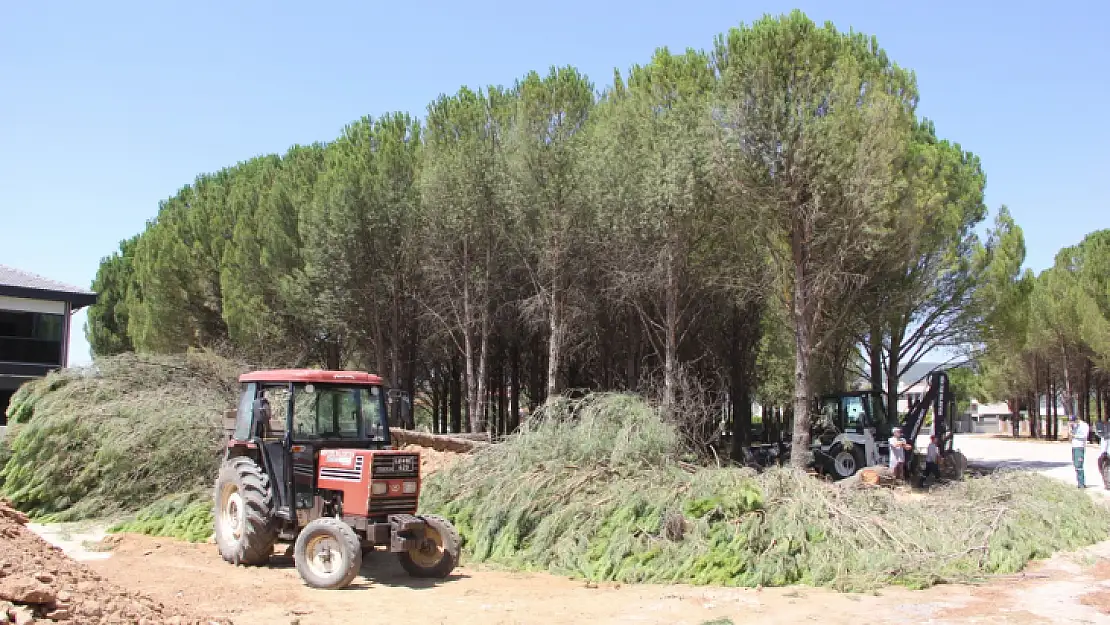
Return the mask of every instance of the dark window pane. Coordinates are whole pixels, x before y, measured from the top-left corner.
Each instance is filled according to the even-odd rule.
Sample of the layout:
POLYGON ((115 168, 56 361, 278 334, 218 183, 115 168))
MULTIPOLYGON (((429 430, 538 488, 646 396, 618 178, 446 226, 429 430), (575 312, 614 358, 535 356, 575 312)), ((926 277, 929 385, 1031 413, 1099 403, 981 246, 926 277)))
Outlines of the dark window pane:
POLYGON ((64 328, 64 317, 60 315, 14 311, 0 311, 0 361, 39 364, 57 365, 61 363, 64 328))

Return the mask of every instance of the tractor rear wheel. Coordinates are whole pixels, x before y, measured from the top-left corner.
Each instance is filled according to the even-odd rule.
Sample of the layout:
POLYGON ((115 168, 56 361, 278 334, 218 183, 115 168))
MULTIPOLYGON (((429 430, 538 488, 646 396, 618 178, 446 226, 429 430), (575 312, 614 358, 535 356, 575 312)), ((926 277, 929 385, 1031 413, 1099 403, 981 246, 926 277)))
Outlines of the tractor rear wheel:
POLYGON ((311 522, 300 532, 295 542, 294 559, 299 574, 310 587, 321 589, 337 589, 347 587, 358 574, 363 560, 363 554, 359 537, 351 527, 339 519, 324 516, 311 522))
POLYGON ((455 527, 445 518, 435 515, 421 515, 425 522, 424 537, 420 546, 398 554, 401 565, 411 576, 419 578, 446 578, 459 562, 461 547, 461 539, 455 527))
POLYGON ((269 478, 263 470, 251 459, 244 457, 235 457, 222 464, 215 486, 214 511, 215 538, 221 557, 230 563, 255 566, 267 564, 272 553, 277 537, 277 525, 274 514, 273 494, 269 478))

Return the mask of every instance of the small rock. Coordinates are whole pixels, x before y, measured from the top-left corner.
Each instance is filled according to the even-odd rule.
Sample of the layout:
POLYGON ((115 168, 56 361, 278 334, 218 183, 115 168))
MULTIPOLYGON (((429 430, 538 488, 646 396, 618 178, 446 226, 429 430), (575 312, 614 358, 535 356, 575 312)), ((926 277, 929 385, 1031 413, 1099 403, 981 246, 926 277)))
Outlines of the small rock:
POLYGON ((90 618, 100 618, 103 614, 103 610, 99 603, 93 602, 87 602, 82 604, 81 608, 81 612, 90 618))
POLYGON ((14 625, 32 625, 35 621, 34 614, 31 609, 25 606, 16 606, 10 613, 13 618, 11 620, 14 625))
POLYGON ((71 612, 67 609, 62 608, 58 608, 46 614, 46 618, 56 621, 70 620, 71 616, 71 612))
POLYGON ((301 616, 310 614, 314 611, 312 609, 304 606, 298 606, 290 610, 290 613, 297 616, 301 616))
POLYGON ((9 576, 0 580, 0 599, 23 604, 51 604, 57 599, 52 589, 40 581, 23 576, 9 576))
POLYGON ((41 582, 45 584, 50 584, 54 582, 55 578, 53 574, 41 571, 35 574, 35 578, 41 582))

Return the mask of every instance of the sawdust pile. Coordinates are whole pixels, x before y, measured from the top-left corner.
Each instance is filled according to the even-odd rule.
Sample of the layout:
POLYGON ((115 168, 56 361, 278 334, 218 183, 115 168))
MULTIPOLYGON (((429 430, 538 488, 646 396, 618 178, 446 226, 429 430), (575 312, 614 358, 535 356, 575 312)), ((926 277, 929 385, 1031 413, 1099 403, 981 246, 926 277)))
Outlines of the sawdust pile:
POLYGON ((421 454, 421 475, 426 477, 432 474, 450 467, 466 455, 458 453, 446 451, 440 451, 433 449, 416 445, 409 444, 401 448, 405 451, 418 452, 421 454))
POLYGON ((84 624, 160 624, 195 625, 228 624, 232 621, 221 618, 207 618, 194 614, 186 606, 166 606, 139 593, 129 592, 105 580, 83 565, 70 559, 59 549, 51 545, 23 526, 28 522, 26 516, 10 507, 6 501, 0 499, 0 625, 60 622, 84 624))

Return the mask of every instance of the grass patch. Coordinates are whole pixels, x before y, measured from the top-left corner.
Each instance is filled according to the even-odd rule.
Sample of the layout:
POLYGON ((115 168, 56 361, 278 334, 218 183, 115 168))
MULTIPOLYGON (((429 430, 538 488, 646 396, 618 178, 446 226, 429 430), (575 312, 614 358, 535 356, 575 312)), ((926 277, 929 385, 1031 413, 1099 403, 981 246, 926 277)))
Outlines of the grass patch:
POLYGON ((212 535, 213 529, 212 505, 210 496, 198 492, 164 498, 140 510, 132 519, 117 524, 107 529, 111 533, 135 533, 163 537, 168 537, 191 542, 205 542, 212 535))
POLYGON ((523 431, 428 478, 422 497, 422 511, 443 513, 457 525, 471 559, 523 570, 540 570, 597 581, 711 584, 730 586, 780 586, 798 583, 847 590, 869 590, 889 583, 918 588, 938 583, 974 580, 988 574, 1017 572, 1030 560, 1110 537, 1110 515, 1083 493, 1044 476, 1021 473, 998 474, 934 489, 928 498, 906 502, 887 489, 859 491, 839 488, 787 469, 759 473, 737 468, 689 470, 675 429, 661 419, 655 409, 633 395, 602 394, 552 405, 523 431))
POLYGON ((7 413, 11 426, 0 454, 7 457, 0 469, 0 494, 42 522, 64 522, 134 511, 179 493, 190 493, 210 485, 219 464, 222 410, 234 404, 239 365, 207 353, 200 352, 176 356, 125 355, 100 359, 86 367, 62 370, 23 385, 13 398, 7 413))

